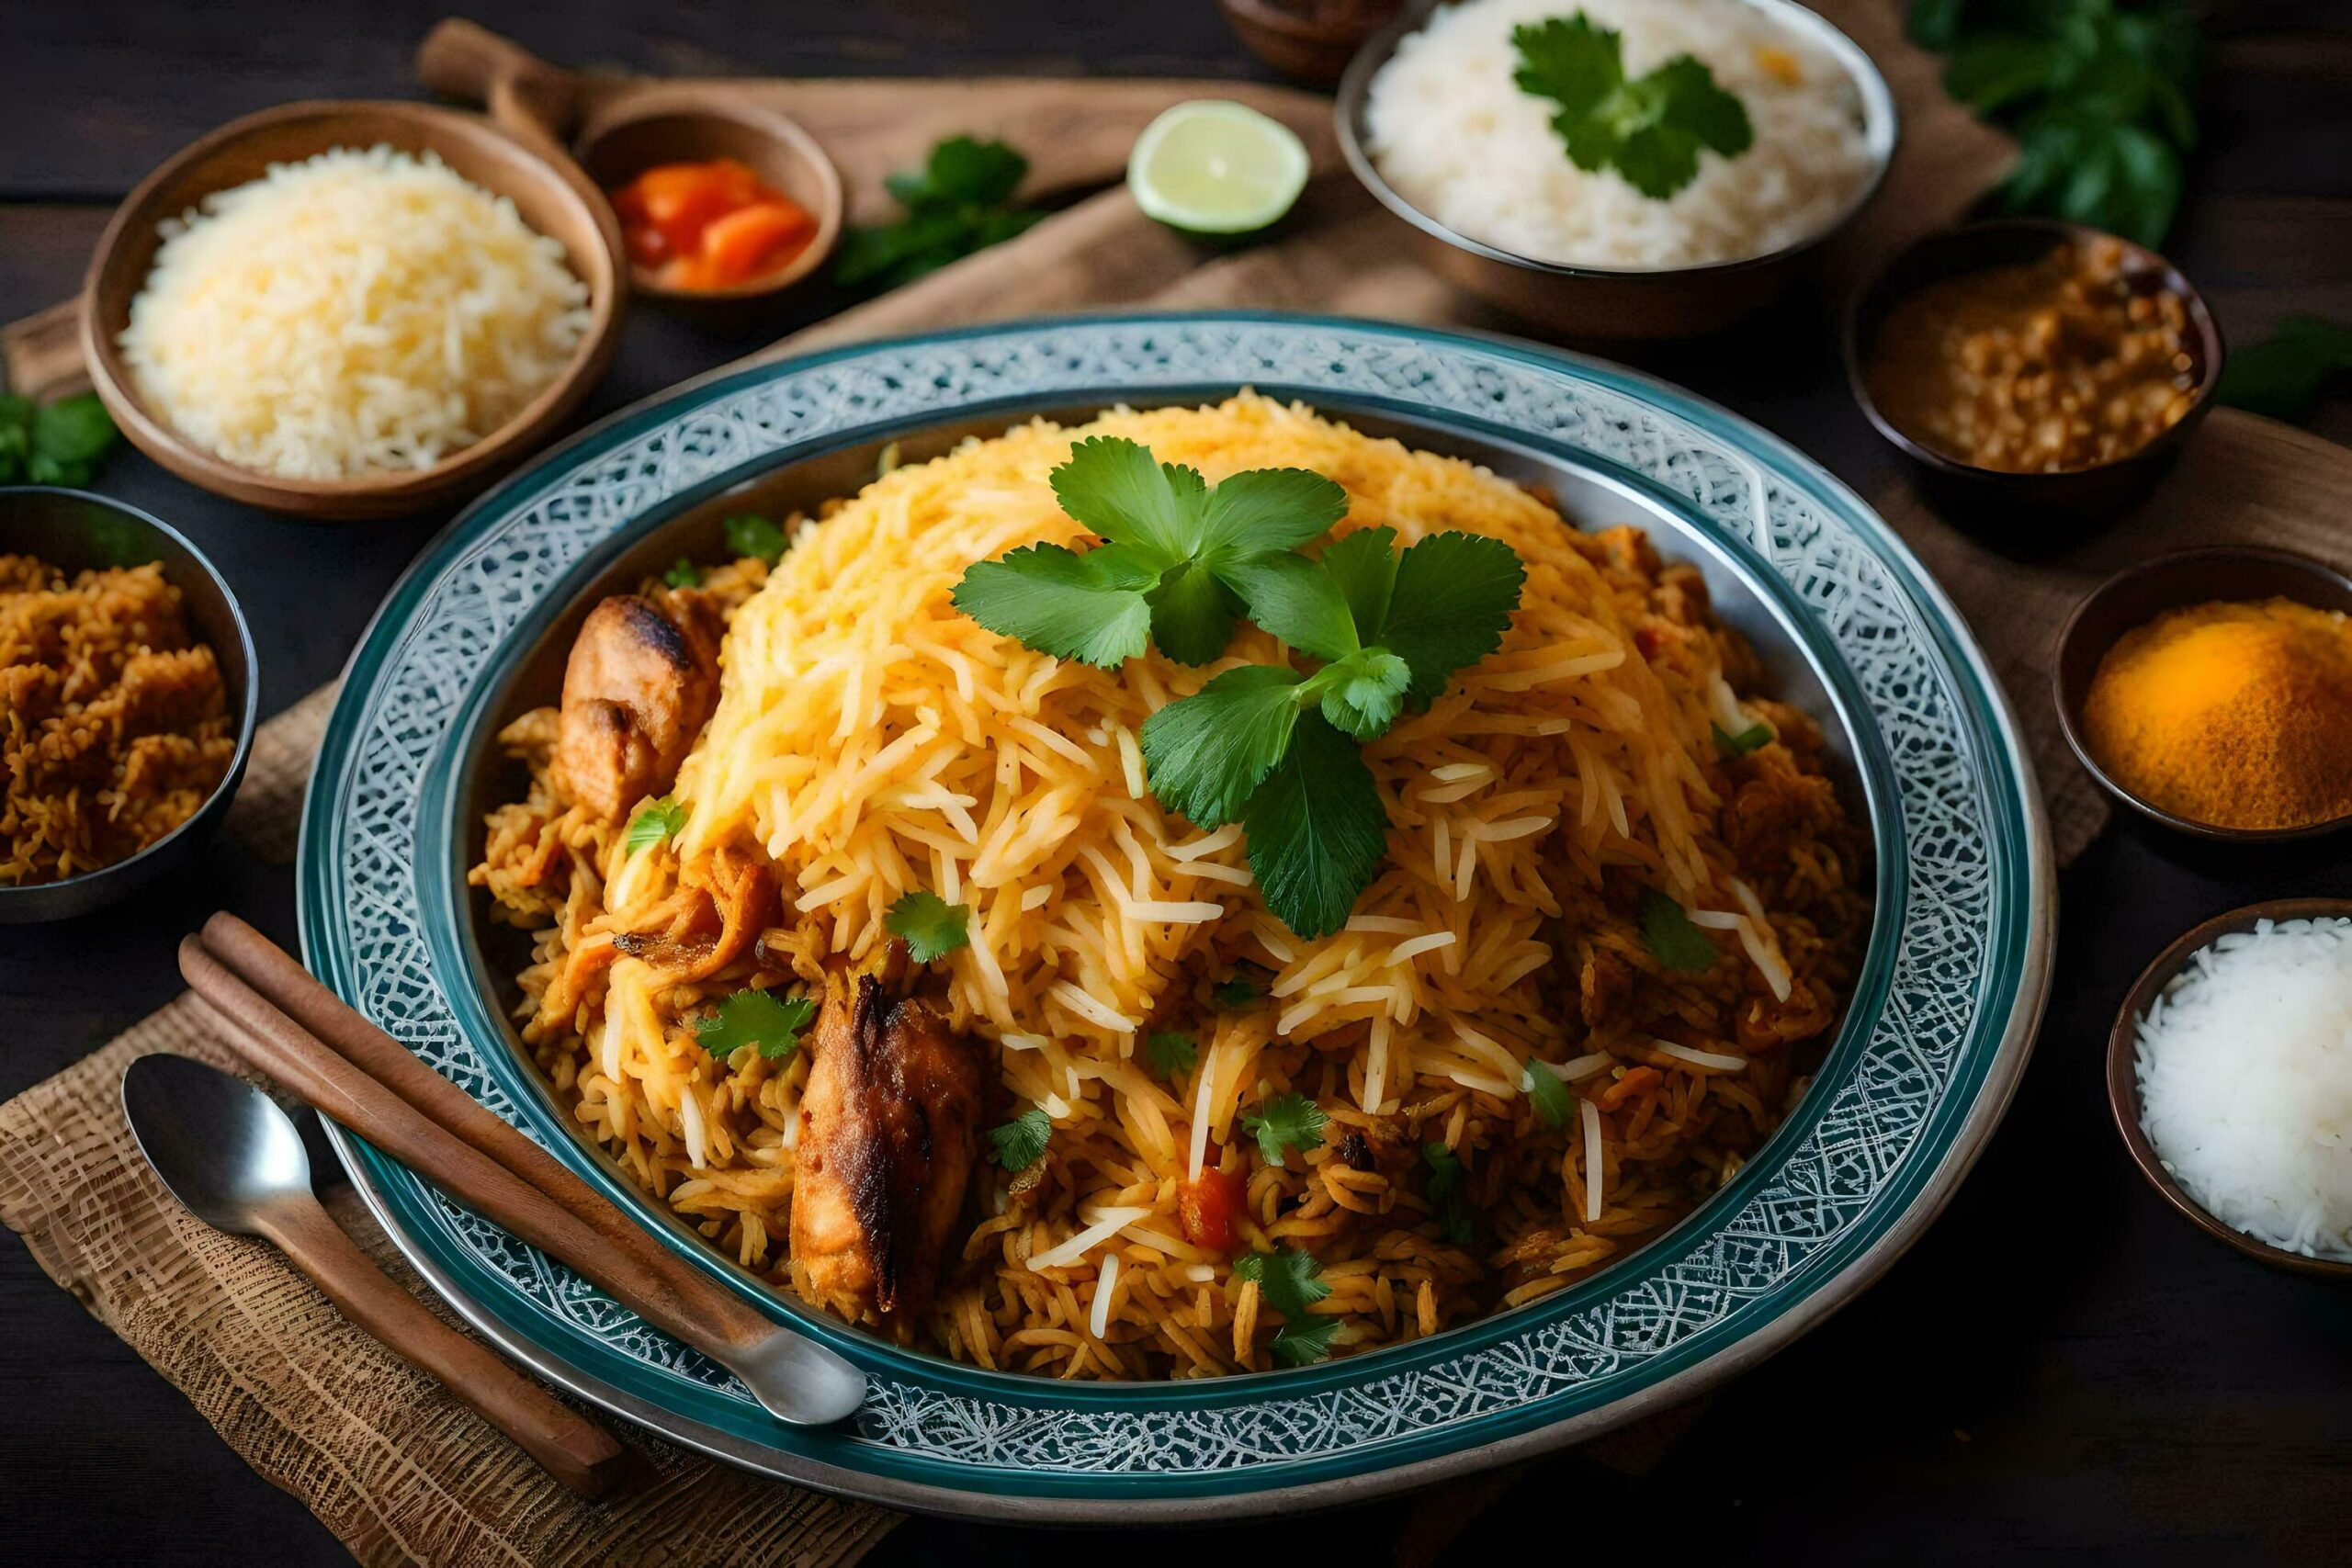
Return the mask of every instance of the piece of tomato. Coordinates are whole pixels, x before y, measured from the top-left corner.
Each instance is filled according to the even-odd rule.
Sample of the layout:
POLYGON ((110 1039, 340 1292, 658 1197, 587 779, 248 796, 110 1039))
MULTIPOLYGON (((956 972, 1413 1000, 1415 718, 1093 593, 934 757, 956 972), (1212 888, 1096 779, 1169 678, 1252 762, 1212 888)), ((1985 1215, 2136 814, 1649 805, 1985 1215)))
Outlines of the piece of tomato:
POLYGON ((1178 1214, 1186 1239, 1193 1245, 1222 1254, 1229 1254, 1237 1244, 1237 1221, 1246 1209, 1247 1189, 1240 1176, 1218 1169, 1214 1150, 1197 1179, 1178 1183, 1178 1214))
POLYGON ((658 231, 665 256, 684 256, 697 254, 705 228, 732 211, 762 198, 763 191, 753 172, 737 160, 722 159, 710 162, 662 164, 645 170, 613 196, 615 209, 626 228, 658 231))
POLYGON ((724 287, 756 277, 783 266, 805 244, 814 231, 813 219, 795 204, 778 198, 742 207, 707 224, 701 234, 701 257, 709 287, 724 287))

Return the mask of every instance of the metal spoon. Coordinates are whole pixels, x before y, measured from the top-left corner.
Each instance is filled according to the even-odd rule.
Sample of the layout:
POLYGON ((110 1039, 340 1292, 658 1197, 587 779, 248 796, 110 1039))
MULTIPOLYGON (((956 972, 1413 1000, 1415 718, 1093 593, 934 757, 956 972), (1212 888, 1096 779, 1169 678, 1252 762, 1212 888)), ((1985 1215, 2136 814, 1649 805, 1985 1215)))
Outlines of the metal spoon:
POLYGON ((126 1069, 122 1104, 134 1138, 166 1188, 197 1216, 220 1230, 268 1239, 324 1292, 347 1318, 405 1359, 435 1378, 573 1490, 594 1498, 611 1489, 634 1464, 630 1455, 604 1429, 551 1396, 482 1346, 448 1326, 376 1267, 325 1212, 312 1192, 308 1157, 293 1120, 257 1088, 200 1062, 167 1054, 141 1057, 126 1069))

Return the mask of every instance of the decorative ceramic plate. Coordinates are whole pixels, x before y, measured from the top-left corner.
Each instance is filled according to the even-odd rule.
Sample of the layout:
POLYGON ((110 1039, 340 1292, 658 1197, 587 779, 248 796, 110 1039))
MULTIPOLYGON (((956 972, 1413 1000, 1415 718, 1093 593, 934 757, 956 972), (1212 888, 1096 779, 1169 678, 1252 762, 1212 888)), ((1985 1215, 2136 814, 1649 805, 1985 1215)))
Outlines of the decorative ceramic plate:
POLYGON ((1213 315, 1065 321, 988 328, 836 351, 705 380, 587 432, 489 494, 431 546, 388 602, 352 661, 306 804, 300 886, 303 939, 311 968, 425 1059, 770 1313, 796 1319, 867 1370, 873 1395, 853 1422, 817 1431, 775 1423, 721 1370, 644 1325, 590 1284, 452 1204, 356 1139, 339 1139, 356 1182, 416 1267, 492 1340, 560 1385, 690 1445, 782 1477, 917 1509, 1030 1519, 1210 1517, 1348 1501, 1580 1440, 1750 1366, 1820 1320, 1883 1271, 1945 1203, 2007 1103, 2041 1015, 2052 937, 2052 869, 2045 825, 2007 705, 1952 607, 1884 523, 1811 460, 1722 409, 1619 368, 1505 342, 1302 316, 1213 315), (806 1313, 656 1211, 570 1130, 514 1044, 477 942, 462 873, 480 840, 473 774, 529 657, 600 578, 635 566, 738 491, 860 462, 886 441, 1004 425, 1035 412, 1213 399, 1246 386, 1552 485, 1571 518, 1648 526, 1668 556, 1699 562, 1726 618, 1756 640, 1789 695, 1820 716, 1875 844, 1876 923, 1857 992, 1808 1096, 1753 1161, 1692 1217, 1611 1268, 1539 1302, 1424 1339, 1304 1370, 1182 1383, 1076 1384, 980 1371, 898 1348, 806 1313))

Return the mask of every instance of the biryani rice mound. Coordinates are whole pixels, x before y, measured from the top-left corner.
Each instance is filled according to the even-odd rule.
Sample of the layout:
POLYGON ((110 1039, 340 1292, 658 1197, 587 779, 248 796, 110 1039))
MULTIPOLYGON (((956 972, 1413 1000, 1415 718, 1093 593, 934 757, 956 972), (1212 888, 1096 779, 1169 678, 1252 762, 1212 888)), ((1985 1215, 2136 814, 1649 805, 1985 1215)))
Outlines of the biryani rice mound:
POLYGON ((820 987, 828 964, 869 962, 890 939, 883 917, 910 889, 968 906, 971 943, 931 967, 938 1008, 988 1048, 986 1126, 1042 1107, 1053 1123, 1043 1162, 1018 1175, 982 1166, 933 1304, 900 1337, 975 1366, 1059 1377, 1163 1379, 1270 1370, 1279 1315, 1234 1266, 1248 1252, 1298 1248, 1318 1264, 1339 1356, 1415 1339, 1560 1290, 1666 1230, 1723 1186, 1795 1105, 1848 993, 1871 916, 1859 883, 1868 851, 1824 773, 1818 730, 1803 713, 1763 697, 1753 652, 1713 616, 1697 570, 1662 562, 1638 528, 1577 533, 1544 497, 1463 460, 1426 454, 1246 392, 1216 407, 1113 412, 1075 430, 1039 422, 891 472, 795 527, 780 564, 738 561, 706 579, 729 613, 718 705, 677 778, 685 825, 670 842, 630 852, 624 829, 561 798, 549 778, 556 710, 534 710, 503 736, 531 776, 526 797, 493 810, 474 881, 533 944, 517 1012, 523 1039, 582 1134, 741 1266, 786 1289, 797 1103, 810 1054, 712 1055, 693 1022, 740 987, 820 987), (1306 468, 1338 481, 1351 504, 1335 535, 1386 525, 1405 545, 1446 528, 1495 536, 1519 552, 1528 577, 1502 647, 1363 750, 1389 816, 1387 859, 1339 934, 1305 942, 1265 909, 1237 825, 1203 834, 1151 796, 1136 735, 1146 717, 1230 666, 1283 658, 1275 638, 1248 625, 1215 664, 1187 668, 1153 650, 1112 671, 1052 658, 979 627, 949 603, 963 569, 1025 544, 1084 542, 1046 482, 1078 437, 1124 435, 1215 480, 1250 468, 1306 468), (752 852, 772 862, 780 893, 744 956, 702 985, 669 986, 615 939, 707 919, 713 857, 752 852), (1644 935, 1645 890, 1672 897, 1716 951, 1702 974, 1668 968, 1644 935), (1329 1117, 1319 1145, 1268 1160, 1241 1119, 1293 1091, 1329 1117), (1228 1182, 1242 1208, 1229 1249, 1196 1241, 1186 1200, 1204 1179, 1228 1182), (1192 1068, 1155 1069, 1145 1043, 1166 1031, 1198 1043, 1192 1068), (1555 1126, 1524 1086, 1535 1072, 1558 1077, 1574 1101, 1555 1126), (1431 1192, 1445 1149, 1462 1168, 1454 1193, 1431 1192))
POLYGON ((158 564, 64 574, 28 555, 0 555, 0 886, 57 882, 119 862, 162 839, 191 818, 218 787, 234 759, 236 742, 216 656, 189 634, 178 589, 166 581, 158 564))

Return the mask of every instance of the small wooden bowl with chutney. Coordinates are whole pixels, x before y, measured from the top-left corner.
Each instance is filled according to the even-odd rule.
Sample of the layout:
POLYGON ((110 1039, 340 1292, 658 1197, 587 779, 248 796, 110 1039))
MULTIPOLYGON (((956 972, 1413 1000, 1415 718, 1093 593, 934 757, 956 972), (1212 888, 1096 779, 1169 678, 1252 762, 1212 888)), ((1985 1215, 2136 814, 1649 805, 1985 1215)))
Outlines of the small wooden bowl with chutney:
POLYGON ((2226 353, 2221 333, 2197 288, 2171 263, 2152 251, 2084 225, 2046 219, 2002 219, 1934 233, 1902 251, 1849 304, 1841 343, 1849 388, 1866 416, 1882 435, 1911 460, 1936 500, 1970 521, 1996 525, 2010 519, 2030 524, 2109 522, 2126 511, 2159 480, 2210 407, 2226 353), (2189 406, 2183 415, 2140 446, 2108 460, 2052 471, 2018 470, 1980 465, 1937 445, 1929 434, 1902 423, 1874 383, 1884 330, 1897 309, 1925 288, 1951 280, 2040 262, 2064 245, 2120 247, 2123 280, 2133 294, 2170 294, 2182 304, 2182 347, 2188 356, 2189 406))
POLYGON ((2313 559, 2284 551, 2251 547, 2219 547, 2174 552, 2121 570, 2098 586, 2075 610, 2059 632, 2052 669, 2052 697, 2067 742, 2086 770, 2114 799, 2166 828, 2203 840, 2245 846, 2315 837, 2352 825, 2352 813, 2281 829, 2233 827, 2200 821, 2165 809, 2125 786, 2100 761, 2089 742, 2084 715, 2091 686, 2103 659, 2125 634, 2149 624, 2164 612, 2212 603, 2239 603, 2285 599, 2320 610, 2352 614, 2352 577, 2313 559))

